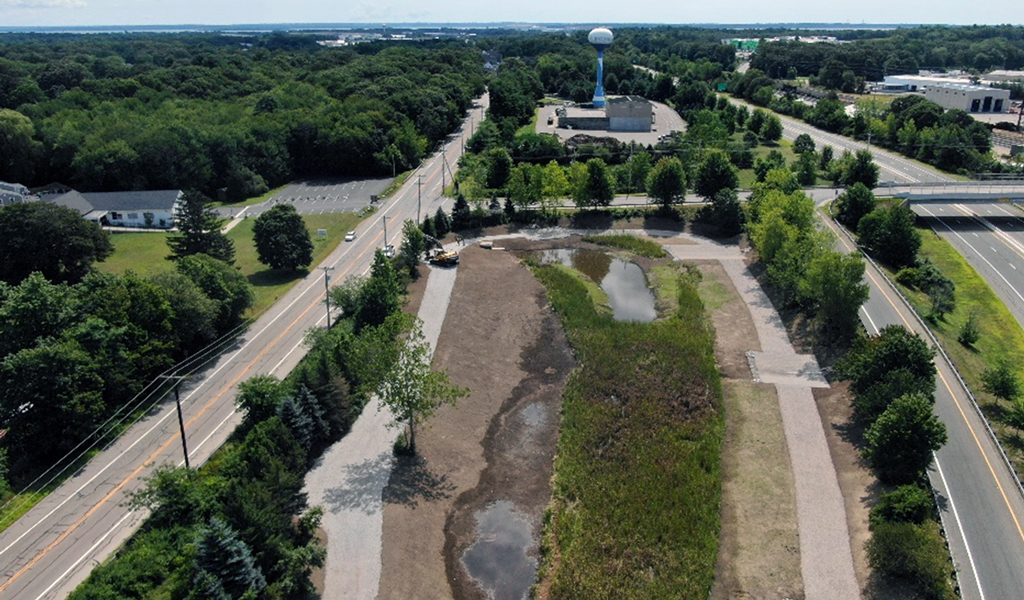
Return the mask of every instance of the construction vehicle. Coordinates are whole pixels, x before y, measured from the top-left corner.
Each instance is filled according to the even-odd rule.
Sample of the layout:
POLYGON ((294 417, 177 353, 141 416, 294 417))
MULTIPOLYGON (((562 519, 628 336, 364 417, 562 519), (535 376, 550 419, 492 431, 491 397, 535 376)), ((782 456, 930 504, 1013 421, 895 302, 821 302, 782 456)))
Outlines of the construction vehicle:
POLYGON ((457 252, 453 250, 449 251, 445 250, 442 243, 434 237, 428 235, 424 235, 426 246, 426 253, 428 263, 439 266, 456 266, 459 262, 459 256, 457 252))

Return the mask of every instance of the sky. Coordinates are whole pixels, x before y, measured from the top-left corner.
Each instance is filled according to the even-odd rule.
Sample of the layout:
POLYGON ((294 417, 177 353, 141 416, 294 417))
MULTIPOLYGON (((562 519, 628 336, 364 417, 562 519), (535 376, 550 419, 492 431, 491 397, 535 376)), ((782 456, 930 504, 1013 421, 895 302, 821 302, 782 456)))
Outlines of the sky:
POLYGON ((872 23, 999 24, 1021 24, 1024 14, 1014 2, 937 2, 933 0, 867 0, 832 2, 817 0, 787 0, 779 3, 766 0, 730 0, 726 2, 685 2, 666 0, 638 3, 621 0, 519 0, 491 2, 476 0, 0 0, 0 26, 164 25, 186 24, 215 25, 270 23, 480 23, 503 22, 530 23, 654 23, 677 24, 702 23, 748 24, 757 23, 872 23))

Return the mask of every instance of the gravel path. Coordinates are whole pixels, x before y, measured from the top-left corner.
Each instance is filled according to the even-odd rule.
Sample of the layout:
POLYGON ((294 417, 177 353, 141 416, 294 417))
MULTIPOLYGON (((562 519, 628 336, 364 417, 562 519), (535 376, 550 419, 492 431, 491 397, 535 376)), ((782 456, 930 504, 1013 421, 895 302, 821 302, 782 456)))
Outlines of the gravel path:
MULTIPOLYGON (((654 237, 682 237, 697 243, 690 245, 665 245, 675 258, 684 260, 719 259, 752 314, 762 350, 748 354, 756 380, 776 385, 795 478, 799 528, 802 576, 807 600, 857 600, 860 596, 853 566, 844 504, 811 388, 828 387, 813 356, 796 354, 776 310, 746 267, 739 249, 690 235, 671 232, 645 232, 654 237)), ((324 599, 375 599, 380 581, 382 538, 382 491, 388 481, 392 463, 391 447, 399 431, 386 428, 391 416, 380 409, 375 399, 363 412, 348 435, 326 452, 305 481, 310 504, 324 506, 323 527, 328 536, 328 556, 326 565, 324 599)), ((458 269, 432 269, 419 314, 427 341, 436 348, 458 269)), ((530 232, 486 238, 496 240, 514 237, 549 239, 580 233, 568 230, 536 230, 530 232)))
POLYGON ((697 246, 665 246, 678 259, 708 258, 711 253, 720 261, 751 313, 762 350, 748 353, 755 381, 776 384, 783 425, 795 480, 802 575, 807 600, 856 600, 860 598, 859 587, 855 576, 844 502, 811 388, 828 386, 813 356, 796 354, 781 320, 771 303, 747 268, 738 249, 702 244, 697 246))
MULTIPOLYGON (((322 528, 327 534, 328 544, 323 600, 372 600, 377 597, 381 571, 383 512, 382 491, 389 481, 393 461, 392 446, 400 430, 386 427, 392 419, 390 411, 382 410, 375 397, 365 408, 347 436, 329 448, 306 477, 305 488, 310 505, 321 505, 324 509, 322 528)), ((423 333, 432 350, 436 347, 457 275, 457 269, 432 268, 418 315, 423 322, 423 333)))

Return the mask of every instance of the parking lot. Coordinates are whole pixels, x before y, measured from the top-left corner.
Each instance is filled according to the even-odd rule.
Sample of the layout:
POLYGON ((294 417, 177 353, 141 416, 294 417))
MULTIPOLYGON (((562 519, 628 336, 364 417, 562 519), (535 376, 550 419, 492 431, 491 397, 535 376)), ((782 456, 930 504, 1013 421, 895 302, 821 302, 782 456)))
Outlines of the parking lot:
MULTIPOLYGON (((685 131, 685 124, 680 116, 673 109, 662 103, 652 102, 654 117, 654 123, 651 132, 628 132, 600 130, 573 130, 557 128, 557 118, 554 111, 561 105, 546 105, 539 109, 536 127, 536 133, 556 134, 563 142, 576 134, 584 134, 599 137, 612 137, 623 142, 635 142, 645 145, 655 145, 660 141, 659 137, 675 131, 685 131), (553 124, 547 124, 548 117, 552 117, 553 124)), ((579 112, 583 114, 582 109, 572 109, 579 112)))
MULTIPOLYGON (((292 183, 264 202, 244 208, 247 215, 256 216, 279 203, 293 204, 300 214, 319 214, 341 212, 355 212, 364 207, 370 205, 372 195, 380 195, 387 187, 392 178, 376 178, 374 179, 355 179, 311 180, 292 183)), ((244 207, 225 207, 218 210, 223 217, 231 217, 239 213, 244 207)))

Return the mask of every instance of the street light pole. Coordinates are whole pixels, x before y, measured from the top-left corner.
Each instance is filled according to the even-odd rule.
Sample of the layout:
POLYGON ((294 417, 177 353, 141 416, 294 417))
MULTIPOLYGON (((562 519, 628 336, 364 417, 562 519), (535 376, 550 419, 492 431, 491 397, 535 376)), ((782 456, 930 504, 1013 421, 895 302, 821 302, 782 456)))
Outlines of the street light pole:
POLYGON ((174 389, 177 413, 180 431, 181 440, 184 457, 184 462, 186 469, 190 469, 189 453, 187 447, 186 437, 180 398, 179 386, 181 381, 187 377, 183 376, 171 376, 161 375, 159 378, 171 380, 175 380, 174 389))
POLYGON ((325 285, 325 301, 327 309, 327 329, 331 329, 330 310, 329 283, 329 272, 335 268, 332 266, 324 266, 320 268, 324 271, 325 285))

